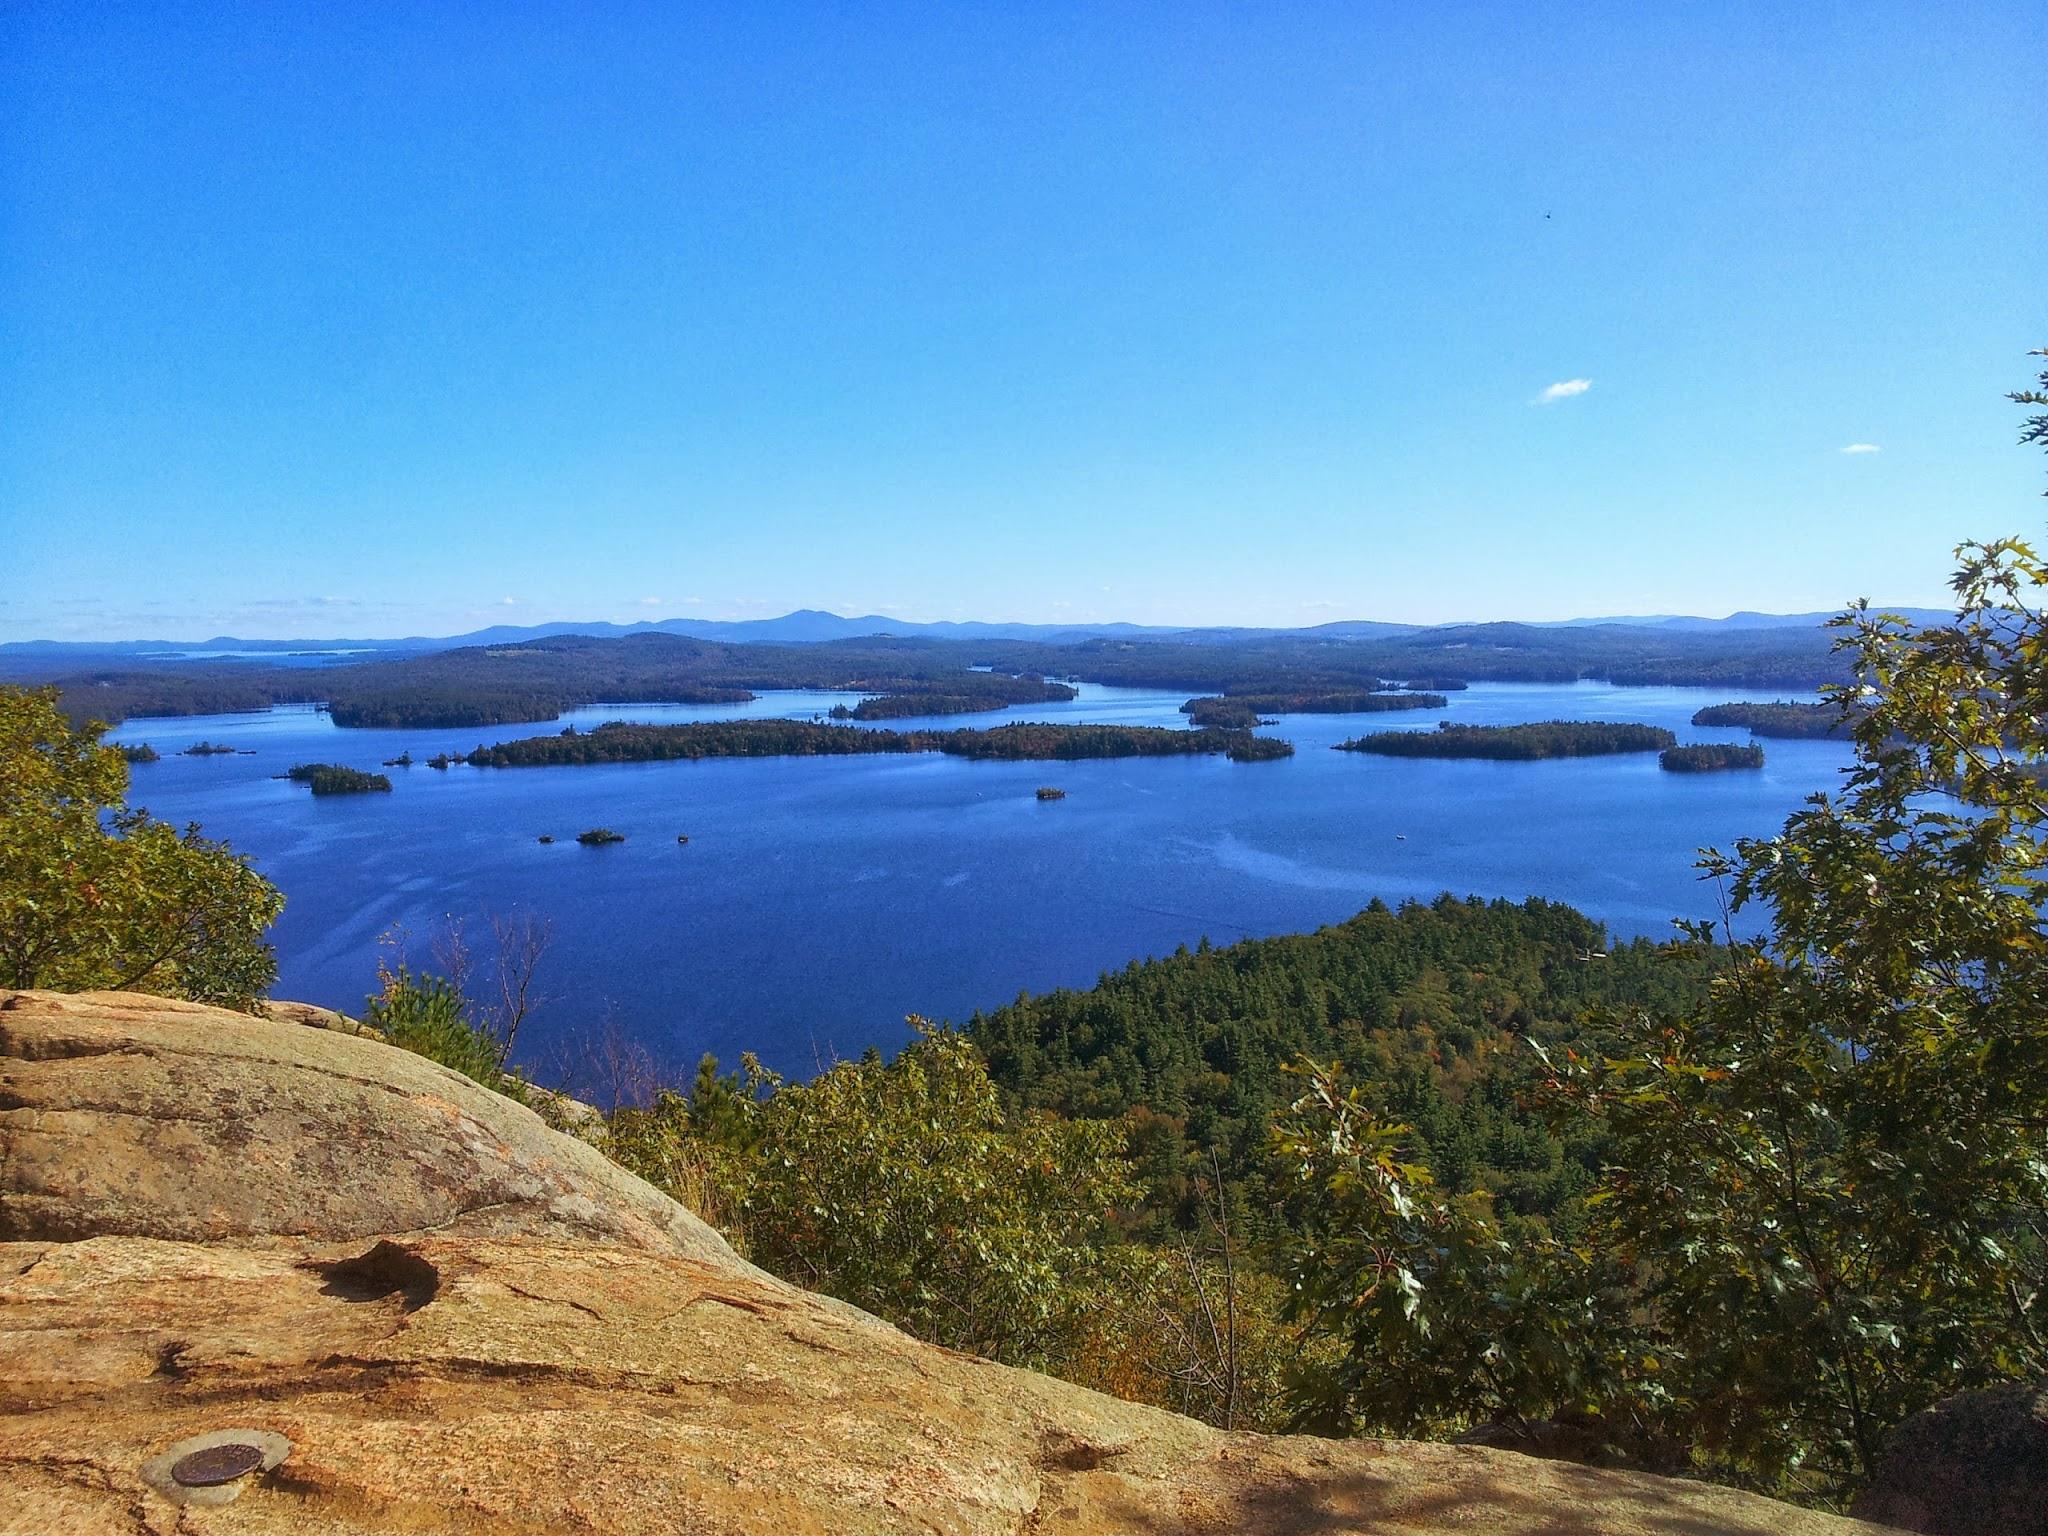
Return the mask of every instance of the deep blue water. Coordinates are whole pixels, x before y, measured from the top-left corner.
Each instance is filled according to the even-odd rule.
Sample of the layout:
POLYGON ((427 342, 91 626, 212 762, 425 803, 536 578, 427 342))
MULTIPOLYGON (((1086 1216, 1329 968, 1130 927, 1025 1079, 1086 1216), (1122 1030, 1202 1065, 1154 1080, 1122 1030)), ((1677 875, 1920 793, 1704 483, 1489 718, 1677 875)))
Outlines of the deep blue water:
MULTIPOLYGON (((977 764, 939 756, 738 760, 508 770, 392 768, 393 794, 319 799, 271 776, 302 760, 360 766, 609 719, 661 721, 818 713, 846 695, 780 693, 744 706, 620 706, 586 709, 551 725, 460 731, 346 731, 312 709, 128 723, 112 739, 154 743, 164 760, 134 769, 131 799, 172 822, 195 821, 249 855, 289 898, 276 932, 281 995, 357 1010, 374 980, 380 933, 409 928, 416 955, 441 917, 532 908, 555 926, 541 985, 553 1000, 530 1022, 519 1053, 544 1073, 609 1018, 671 1065, 687 1067, 708 1048, 730 1063, 745 1048, 790 1072, 904 1038, 906 1013, 952 1018, 1197 942, 1308 929, 1349 916, 1372 899, 1540 895, 1575 904, 1622 936, 1668 933, 1672 918, 1714 916, 1719 902, 1692 869, 1699 848, 1772 832, 1803 796, 1832 784, 1849 751, 1837 743, 1770 741, 1762 772, 1668 775, 1651 755, 1526 763, 1390 759, 1328 750, 1360 730, 1566 718, 1648 721, 1690 740, 1747 741, 1747 733, 1691 727, 1700 705, 1772 693, 1579 685, 1476 685, 1441 710, 1405 716, 1291 716, 1267 730, 1297 744, 1294 759, 1249 765, 1209 759, 977 764), (193 758, 172 755, 202 738, 237 745, 255 755, 193 758), (623 845, 587 849, 574 834, 601 823, 628 834, 623 845), (1065 801, 1039 803, 1039 784, 1065 788, 1065 801)), ((1087 686, 1073 703, 934 723, 956 726, 1022 718, 1184 725, 1184 694, 1087 686)))

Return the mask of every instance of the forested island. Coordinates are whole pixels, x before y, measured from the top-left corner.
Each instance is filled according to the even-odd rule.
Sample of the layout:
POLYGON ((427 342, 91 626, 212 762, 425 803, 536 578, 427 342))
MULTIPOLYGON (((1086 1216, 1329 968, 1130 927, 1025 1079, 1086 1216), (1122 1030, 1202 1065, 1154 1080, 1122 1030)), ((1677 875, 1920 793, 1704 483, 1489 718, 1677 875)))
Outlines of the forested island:
POLYGON ((315 763, 295 765, 282 776, 291 781, 308 785, 313 795, 322 796, 392 791, 392 784, 387 775, 375 774, 336 764, 315 763))
POLYGON ((1668 772, 1691 773, 1762 769, 1765 760, 1763 749, 1758 745, 1706 744, 1694 744, 1666 748, 1660 754, 1660 767, 1668 772))
POLYGON ((1845 714, 1841 706, 1830 702, 1777 701, 1768 703, 1730 703, 1702 708, 1691 717, 1692 724, 1705 727, 1747 728, 1754 736, 1787 739, 1847 739, 1853 730, 1854 716, 1845 714))
POLYGON ((229 744, 202 741, 193 744, 182 750, 180 755, 198 757, 234 755, 240 750, 229 744))
POLYGON ((144 764, 159 761, 161 756, 154 747, 147 743, 132 743, 120 747, 124 760, 130 764, 144 764))
POLYGON ((1472 726, 1442 722, 1436 731, 1392 731, 1375 733, 1337 744, 1335 749, 1391 756, 1525 760, 1663 751, 1677 744, 1672 731, 1634 723, 1553 721, 1503 726, 1472 726))
POLYGON ((1183 704, 1180 712, 1189 716, 1192 723, 1199 727, 1249 731, 1274 721, 1266 719, 1245 699, 1218 697, 1195 698, 1183 704))
POLYGON ((1444 708, 1448 701, 1442 694, 1402 689, 1397 691, 1358 691, 1248 694, 1198 697, 1180 707, 1196 725, 1246 730, 1260 723, 1260 717, 1296 713, 1345 714, 1444 708))
POLYGON ((591 730, 532 737, 474 749, 465 760, 477 767, 518 767, 739 757, 818 756, 937 752, 970 759, 1031 760, 1077 760, 1142 756, 1223 755, 1236 762, 1264 761, 1293 755, 1291 743, 1234 732, 1106 725, 1015 724, 985 729, 894 731, 775 719, 759 719, 655 726, 613 722, 591 730))

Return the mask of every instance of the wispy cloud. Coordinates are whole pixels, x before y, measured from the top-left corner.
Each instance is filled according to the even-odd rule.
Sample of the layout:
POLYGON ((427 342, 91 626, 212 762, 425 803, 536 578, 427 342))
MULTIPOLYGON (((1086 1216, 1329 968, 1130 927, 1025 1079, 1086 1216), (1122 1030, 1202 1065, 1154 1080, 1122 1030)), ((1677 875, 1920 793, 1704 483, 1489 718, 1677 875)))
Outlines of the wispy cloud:
POLYGON ((498 605, 509 607, 518 606, 520 600, 513 596, 504 596, 499 599, 498 605))
POLYGON ((1839 452, 1846 455, 1859 455, 1876 454, 1882 451, 1880 445, 1864 442, 1854 442, 1840 448, 1839 452))
POLYGON ((657 596, 646 596, 638 600, 639 605, 645 607, 658 607, 662 605, 663 599, 657 596))
POLYGON ((1551 383, 1531 403, 1539 405, 1549 405, 1585 394, 1592 386, 1592 380, 1584 378, 1576 378, 1551 383))

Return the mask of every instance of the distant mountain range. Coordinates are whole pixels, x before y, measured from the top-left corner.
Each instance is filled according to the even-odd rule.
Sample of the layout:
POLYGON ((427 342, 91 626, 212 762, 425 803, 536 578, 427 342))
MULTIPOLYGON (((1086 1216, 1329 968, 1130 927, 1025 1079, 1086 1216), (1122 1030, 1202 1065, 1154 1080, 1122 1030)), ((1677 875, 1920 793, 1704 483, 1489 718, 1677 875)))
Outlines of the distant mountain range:
MULTIPOLYGON (((612 637, 657 633, 728 642, 816 642, 886 635, 958 639, 1029 640, 1053 645, 1118 638, 1206 642, 1289 635, 1352 639, 1378 639, 1465 626, 1396 624, 1365 620, 1341 620, 1304 628, 1184 627, 1116 623, 1071 625, 945 621, 919 624, 875 615, 848 617, 805 608, 771 619, 722 621, 681 618, 628 624, 560 622, 523 626, 497 625, 455 636, 345 639, 254 640, 222 636, 203 641, 25 641, 0 644, 0 659, 53 660, 188 658, 201 654, 277 659, 308 653, 330 656, 337 652, 418 653, 482 645, 502 645, 561 635, 612 637)), ((1833 611, 1781 615, 1742 611, 1717 619, 1683 615, 1615 616, 1552 621, 1534 628, 1610 626, 1648 630, 1727 631, 1813 627, 1833 616, 1833 611)), ((1920 624, 1945 623, 1953 617, 1946 609, 1897 608, 1888 610, 1920 624)))

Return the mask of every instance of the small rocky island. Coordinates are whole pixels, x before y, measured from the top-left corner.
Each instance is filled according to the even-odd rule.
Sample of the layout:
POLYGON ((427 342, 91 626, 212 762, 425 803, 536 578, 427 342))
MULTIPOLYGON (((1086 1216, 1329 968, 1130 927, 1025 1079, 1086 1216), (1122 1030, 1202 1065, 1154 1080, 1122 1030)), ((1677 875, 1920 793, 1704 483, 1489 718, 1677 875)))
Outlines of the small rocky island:
POLYGON ((588 846, 601 846, 625 842, 625 835, 607 827, 596 827, 587 830, 577 836, 578 843, 588 846))
POLYGON ((392 783, 386 775, 371 773, 336 764, 314 763, 294 765, 282 777, 293 782, 307 784, 315 796, 384 792, 392 791, 392 783))
POLYGON ((1036 790, 1036 798, 1040 801, 1055 801, 1064 799, 1066 795, 1066 790, 1050 786, 1042 786, 1036 790))
POLYGON ((1660 767, 1669 772, 1680 773, 1697 773, 1739 770, 1758 770, 1764 766, 1764 750, 1758 745, 1694 744, 1665 749, 1660 755, 1660 767))

